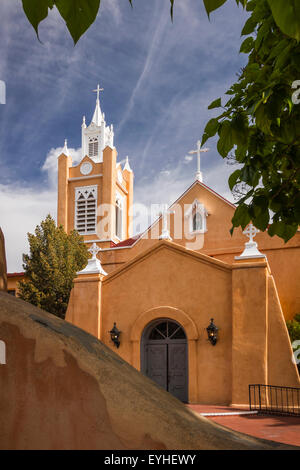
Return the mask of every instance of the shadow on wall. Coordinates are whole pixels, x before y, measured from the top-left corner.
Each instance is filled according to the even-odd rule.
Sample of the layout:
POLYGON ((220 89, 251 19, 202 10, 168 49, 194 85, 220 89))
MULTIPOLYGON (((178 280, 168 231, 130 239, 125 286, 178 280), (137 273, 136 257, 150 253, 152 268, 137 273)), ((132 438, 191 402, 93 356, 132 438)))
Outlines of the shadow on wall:
POLYGON ((0 364, 0 449, 149 449, 188 449, 283 449, 289 447, 281 444, 252 438, 227 429, 195 414, 167 392, 136 370, 94 337, 72 325, 4 292, 0 292, 0 338, 6 344, 6 364, 0 364))

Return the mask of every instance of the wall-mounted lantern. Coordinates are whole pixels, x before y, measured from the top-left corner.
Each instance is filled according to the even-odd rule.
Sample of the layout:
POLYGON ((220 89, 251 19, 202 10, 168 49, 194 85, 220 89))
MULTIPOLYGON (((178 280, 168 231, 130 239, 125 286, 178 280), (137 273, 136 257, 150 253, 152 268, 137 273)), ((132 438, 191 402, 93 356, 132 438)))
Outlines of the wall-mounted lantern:
POLYGON ((111 339, 117 348, 119 348, 120 344, 120 340, 119 339, 121 332, 116 326, 116 322, 114 322, 114 326, 113 327, 109 332, 111 336, 111 339))
POLYGON ((206 328, 208 336, 208 340, 210 341, 212 345, 216 345, 218 338, 218 328, 213 322, 213 318, 212 318, 208 327, 206 328))

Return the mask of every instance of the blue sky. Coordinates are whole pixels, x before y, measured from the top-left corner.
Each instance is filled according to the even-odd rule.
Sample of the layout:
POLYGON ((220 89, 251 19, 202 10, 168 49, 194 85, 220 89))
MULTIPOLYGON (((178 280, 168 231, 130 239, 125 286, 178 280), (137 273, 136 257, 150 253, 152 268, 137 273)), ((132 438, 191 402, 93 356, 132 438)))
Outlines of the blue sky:
MULTIPOLYGON (((0 223, 5 235, 9 272, 22 270, 22 253, 27 251, 26 232, 32 232, 49 211, 56 218, 56 159, 66 137, 74 159, 78 156, 81 143, 81 124, 83 114, 90 123, 95 103, 95 95, 92 91, 98 83, 105 89, 101 96, 101 107, 108 125, 114 124, 115 142, 120 161, 128 154, 135 176, 135 201, 143 203, 169 203, 176 199, 194 179, 196 161, 186 162, 184 158, 188 151, 194 148, 203 131, 205 124, 217 112, 206 110, 211 101, 223 94, 236 79, 236 74, 245 63, 246 57, 238 53, 241 42, 240 31, 248 15, 231 0, 208 18, 200 0, 175 0, 174 23, 170 21, 169 0, 137 0, 132 10, 127 0, 102 0, 99 14, 96 21, 75 47, 62 21, 55 10, 40 26, 40 43, 24 15, 20 0, 2 0, 0 4, 0 79, 7 83, 7 103, 0 106, 0 223)), ((201 166, 205 183, 226 197, 231 197, 226 182, 232 169, 225 164, 217 152, 215 139, 207 143, 211 150, 202 159, 201 166)))

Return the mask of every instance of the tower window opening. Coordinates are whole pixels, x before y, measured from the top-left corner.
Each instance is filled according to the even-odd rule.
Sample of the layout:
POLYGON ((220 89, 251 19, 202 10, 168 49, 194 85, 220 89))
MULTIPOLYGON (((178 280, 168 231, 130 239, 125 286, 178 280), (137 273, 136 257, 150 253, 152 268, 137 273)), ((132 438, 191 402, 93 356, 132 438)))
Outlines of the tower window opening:
POLYGON ((96 233, 96 206, 97 208, 96 199, 97 189, 96 185, 91 187, 76 188, 76 204, 75 223, 75 227, 80 234, 96 233))
POLYGON ((90 158, 99 156, 98 155, 98 138, 90 138, 89 141, 89 148, 88 152, 90 158))

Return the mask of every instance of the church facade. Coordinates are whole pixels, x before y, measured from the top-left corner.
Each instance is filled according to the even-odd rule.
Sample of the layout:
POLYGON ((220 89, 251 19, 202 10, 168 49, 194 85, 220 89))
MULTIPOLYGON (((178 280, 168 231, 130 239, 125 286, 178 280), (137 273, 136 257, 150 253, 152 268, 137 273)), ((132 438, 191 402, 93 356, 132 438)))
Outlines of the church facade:
POLYGON ((203 183, 199 162, 195 182, 169 207, 164 209, 162 213, 143 234, 132 236, 133 173, 127 158, 123 167, 117 160, 117 152, 113 144, 112 128, 107 128, 100 107, 98 90, 95 110, 92 121, 87 128, 84 120, 82 130, 82 161, 74 167, 66 148, 58 160, 58 222, 64 225, 66 231, 76 228, 83 236, 93 255, 86 268, 77 275, 65 319, 93 334, 136 368, 184 402, 244 405, 248 403, 248 385, 254 383, 299 386, 299 378, 284 318, 290 318, 300 309, 299 276, 291 276, 291 272, 299 273, 300 232, 286 245, 277 238, 272 238, 250 226, 246 232, 251 241, 238 229, 230 237, 229 230, 235 206, 203 183))

